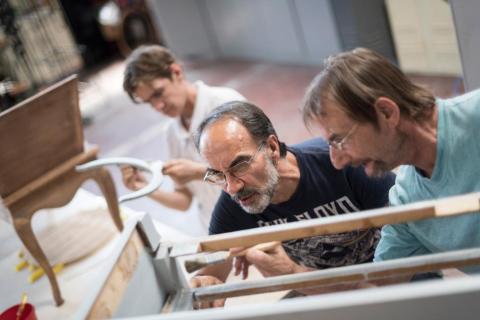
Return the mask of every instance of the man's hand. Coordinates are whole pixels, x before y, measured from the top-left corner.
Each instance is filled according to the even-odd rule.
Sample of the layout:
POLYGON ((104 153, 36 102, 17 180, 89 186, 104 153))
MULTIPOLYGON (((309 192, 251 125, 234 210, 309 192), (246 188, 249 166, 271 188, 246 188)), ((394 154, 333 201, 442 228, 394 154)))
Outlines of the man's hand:
MULTIPOLYGON (((266 277, 297 273, 310 271, 311 269, 298 265, 288 257, 281 244, 278 245, 266 251, 259 250, 254 248, 249 249, 243 257, 236 257, 235 264, 235 274, 237 275, 241 273, 244 280, 248 277, 248 268, 250 264, 255 265, 262 275, 266 277)), ((233 254, 244 249, 245 248, 232 248, 231 253, 233 254)))
MULTIPOLYGON (((190 284, 192 288, 204 287, 213 285, 222 284, 223 282, 217 278, 212 276, 205 276, 197 275, 190 280, 190 284)), ((200 302, 202 301, 194 301, 194 309, 203 309, 210 308, 223 307, 225 303, 225 299, 217 299, 219 300, 200 302)))
POLYGON ((204 175, 207 167, 203 164, 186 159, 174 159, 167 162, 163 165, 162 173, 171 177, 174 182, 181 185, 185 184, 193 180, 201 180, 204 175))
POLYGON ((124 185, 129 189, 133 191, 139 190, 147 185, 147 181, 142 173, 137 169, 131 166, 122 166, 121 168, 122 178, 124 185))

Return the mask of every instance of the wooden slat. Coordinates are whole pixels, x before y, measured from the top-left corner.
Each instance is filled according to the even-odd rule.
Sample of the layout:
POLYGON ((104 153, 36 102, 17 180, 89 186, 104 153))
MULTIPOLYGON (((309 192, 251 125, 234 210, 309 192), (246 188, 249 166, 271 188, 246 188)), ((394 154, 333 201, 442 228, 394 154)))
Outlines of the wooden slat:
MULTIPOLYGON (((111 271, 95 301, 86 319, 104 319, 111 318, 114 314, 122 301, 124 293, 125 292, 138 264, 140 253, 144 250, 144 245, 136 228, 131 235, 116 263, 115 267, 111 271)), ((156 285, 154 282, 150 285, 156 285)))
POLYGON ((200 301, 207 301, 247 295, 263 293, 286 290, 328 286, 349 283, 355 283, 416 274, 417 273, 437 271, 442 269, 451 268, 460 268, 473 265, 480 265, 480 249, 476 248, 436 254, 372 263, 349 266, 282 276, 267 278, 255 281, 247 281, 194 289, 194 298, 200 301))
POLYGON ((172 253, 175 257, 176 250, 182 254, 195 253, 185 251, 196 248, 197 252, 228 250, 233 247, 244 247, 272 241, 282 241, 315 236, 345 232, 392 224, 431 218, 452 216, 480 211, 480 193, 472 193, 463 195, 428 201, 419 202, 401 206, 370 210, 341 215, 291 223, 280 225, 263 227, 211 236, 186 243, 179 243, 173 247, 172 253))

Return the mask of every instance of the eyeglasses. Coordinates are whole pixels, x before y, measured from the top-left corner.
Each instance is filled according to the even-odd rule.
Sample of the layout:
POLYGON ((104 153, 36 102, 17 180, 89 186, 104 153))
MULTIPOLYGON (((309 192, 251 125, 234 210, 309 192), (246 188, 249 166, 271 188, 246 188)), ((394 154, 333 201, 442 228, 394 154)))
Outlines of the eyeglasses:
POLYGON ((234 177, 238 178, 246 174, 250 168, 253 161, 263 147, 265 143, 261 143, 255 153, 247 160, 242 161, 234 165, 223 172, 211 169, 207 169, 206 173, 203 180, 208 183, 216 185, 223 185, 226 181, 226 174, 229 174, 234 177))
POLYGON ((345 145, 348 141, 348 140, 357 128, 359 124, 355 124, 345 136, 341 139, 333 139, 328 141, 329 146, 336 149, 341 151, 344 150, 345 146, 345 145))

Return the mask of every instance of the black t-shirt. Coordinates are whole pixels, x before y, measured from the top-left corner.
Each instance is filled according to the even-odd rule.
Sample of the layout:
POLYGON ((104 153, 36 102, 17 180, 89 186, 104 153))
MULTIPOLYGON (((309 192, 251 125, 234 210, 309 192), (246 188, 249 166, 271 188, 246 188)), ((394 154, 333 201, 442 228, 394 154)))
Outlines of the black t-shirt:
MULTIPOLYGON (((348 167, 341 170, 335 169, 330 161, 328 145, 322 139, 313 139, 287 148, 295 155, 300 171, 300 178, 298 188, 288 201, 277 204, 270 204, 261 214, 250 214, 246 212, 226 193, 223 191, 213 211, 209 230, 210 234, 217 234, 253 228, 337 215, 358 211, 382 207, 388 204, 388 191, 394 183, 395 175, 390 173, 380 178, 371 178, 366 175, 363 168, 348 167)), ((321 236, 282 242, 288 255, 296 262, 305 266, 320 269, 362 263, 372 260, 374 251, 380 237, 380 231, 376 227, 368 230, 361 230, 332 235, 321 236)))

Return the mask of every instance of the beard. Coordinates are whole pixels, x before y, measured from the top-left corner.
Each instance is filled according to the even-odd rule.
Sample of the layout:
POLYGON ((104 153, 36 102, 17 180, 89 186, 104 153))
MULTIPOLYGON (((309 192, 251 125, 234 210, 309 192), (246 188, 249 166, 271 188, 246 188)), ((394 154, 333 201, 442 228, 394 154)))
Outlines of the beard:
POLYGON ((241 190, 235 194, 230 197, 241 206, 243 210, 250 214, 259 214, 263 212, 268 206, 271 202, 271 200, 277 188, 279 179, 279 174, 272 160, 265 155, 266 163, 266 169, 267 181, 263 187, 257 188, 253 188, 245 187, 241 190), (240 200, 250 196, 256 197, 255 201, 248 205, 244 205, 240 200))
POLYGON ((383 147, 380 153, 377 152, 376 160, 370 159, 369 170, 366 170, 366 165, 363 166, 368 176, 377 178, 382 177, 393 170, 397 167, 403 163, 401 156, 408 153, 405 149, 406 136, 400 133, 397 138, 389 143, 387 148, 383 147))
POLYGON ((389 172, 391 172, 391 170, 390 166, 386 163, 382 161, 374 161, 372 168, 372 170, 368 175, 372 177, 380 178, 384 176, 389 172))

